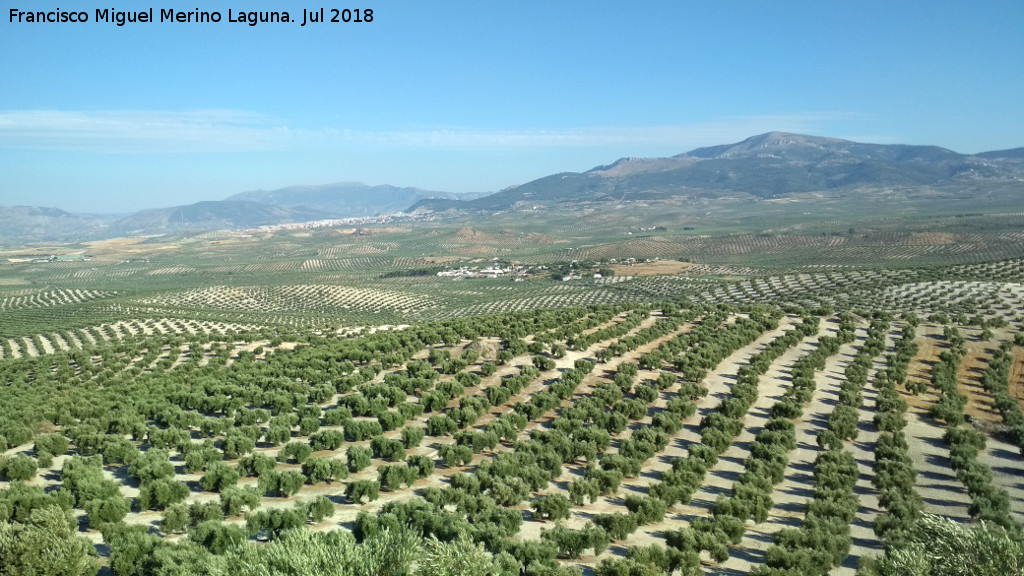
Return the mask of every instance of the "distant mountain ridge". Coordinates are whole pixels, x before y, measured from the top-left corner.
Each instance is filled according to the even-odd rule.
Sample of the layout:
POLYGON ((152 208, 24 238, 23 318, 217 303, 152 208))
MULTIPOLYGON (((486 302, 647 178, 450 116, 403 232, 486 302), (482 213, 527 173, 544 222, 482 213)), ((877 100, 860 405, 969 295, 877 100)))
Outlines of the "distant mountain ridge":
POLYGON ((227 197, 229 201, 253 201, 272 206, 311 209, 327 213, 339 218, 377 216, 375 215, 399 212, 424 199, 475 199, 483 194, 458 194, 425 190, 411 187, 399 187, 388 185, 367 185, 361 182, 342 182, 315 186, 294 186, 268 191, 260 190, 240 193, 227 197))
POLYGON ((251 201, 225 200, 221 201, 204 201, 189 205, 140 211, 113 223, 111 227, 116 231, 126 235, 170 233, 186 230, 210 230, 248 228, 281 223, 307 221, 330 218, 329 214, 316 210, 300 208, 284 208, 251 201))
POLYGON ((57 208, 30 206, 0 206, 0 239, 23 240, 39 240, 70 241, 98 237, 105 234, 116 217, 107 215, 73 214, 57 208))
POLYGON ((756 199, 775 198, 791 194, 870 187, 924 187, 994 179, 1010 180, 1024 177, 1024 149, 969 155, 961 154, 936 146, 864 144, 840 139, 771 131, 737 143, 701 148, 669 158, 627 158, 580 173, 563 173, 547 176, 474 201, 462 202, 422 200, 411 209, 434 211, 452 210, 493 211, 535 207, 638 200, 669 200, 676 197, 718 197, 742 193, 756 199))
POLYGON ((985 152, 977 154, 976 156, 984 158, 1011 158, 1024 159, 1024 147, 1017 148, 1005 150, 985 152))
POLYGON ((250 228, 267 225, 335 219, 367 217, 400 212, 420 200, 433 198, 474 199, 483 194, 458 194, 387 185, 370 186, 356 181, 332 184, 288 187, 269 191, 261 190, 235 194, 224 200, 203 201, 188 205, 144 210, 125 216, 72 214, 59 209, 22 206, 0 206, 0 238, 24 240, 76 240, 109 237, 181 233, 195 231, 250 228))
POLYGON ((56 208, 0 205, 0 239, 63 241, 209 230, 250 228, 265 225, 408 212, 488 212, 638 201, 673 201, 696 198, 747 198, 751 200, 778 198, 793 194, 897 187, 926 190, 940 186, 977 188, 989 183, 1024 182, 1024 147, 969 155, 934 146, 864 144, 840 139, 771 131, 733 144, 705 147, 667 158, 623 158, 581 173, 562 172, 489 194, 458 194, 387 185, 374 186, 352 182, 242 192, 219 201, 205 201, 185 206, 146 210, 126 216, 72 214, 56 208))

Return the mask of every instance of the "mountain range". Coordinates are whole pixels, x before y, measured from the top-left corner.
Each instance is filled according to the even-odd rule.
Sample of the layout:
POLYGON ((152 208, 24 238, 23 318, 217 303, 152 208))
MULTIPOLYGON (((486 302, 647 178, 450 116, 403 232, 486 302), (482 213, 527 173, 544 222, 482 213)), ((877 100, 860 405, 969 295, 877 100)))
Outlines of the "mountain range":
POLYGON ((383 214, 401 212, 421 200, 428 199, 469 200, 483 196, 485 194, 458 194, 423 190, 418 188, 383 185, 371 186, 358 182, 346 182, 315 186, 294 186, 268 191, 261 190, 236 194, 227 198, 228 201, 250 201, 283 208, 302 209, 313 209, 339 217, 369 217, 383 214))
POLYGON ((558 173, 472 201, 422 200, 412 209, 436 211, 453 210, 493 211, 540 206, 550 207, 609 202, 665 200, 697 197, 748 196, 752 199, 767 199, 808 192, 823 192, 871 187, 906 187, 927 188, 962 183, 1015 180, 1024 177, 1024 148, 967 155, 934 146, 863 144, 839 139, 774 132, 748 138, 740 143, 702 148, 668 158, 627 158, 580 173, 558 173))
POLYGON ((336 219, 368 217, 399 212, 424 199, 475 199, 483 194, 461 194, 429 191, 416 188, 385 185, 371 186, 357 181, 313 186, 295 186, 266 191, 262 190, 239 193, 222 200, 201 201, 193 204, 145 210, 128 215, 72 214, 59 209, 28 206, 0 206, 0 238, 23 241, 57 240, 72 241, 124 236, 172 234, 196 231, 252 228, 268 225, 336 219))
POLYGON ((864 144, 841 139, 772 132, 731 144, 702 148, 667 158, 627 158, 580 173, 567 172, 555 174, 491 194, 457 194, 386 185, 372 186, 356 182, 252 191, 184 206, 147 210, 126 216, 71 214, 58 209, 26 206, 0 206, 0 238, 11 240, 78 240, 120 236, 162 234, 206 230, 248 228, 271 224, 372 216, 401 212, 436 213, 457 212, 483 213, 542 207, 554 208, 637 201, 671 202, 695 198, 744 198, 762 200, 812 192, 895 188, 928 191, 941 186, 976 190, 990 184, 1020 183, 1024 188, 1024 148, 967 155, 936 146, 864 144))

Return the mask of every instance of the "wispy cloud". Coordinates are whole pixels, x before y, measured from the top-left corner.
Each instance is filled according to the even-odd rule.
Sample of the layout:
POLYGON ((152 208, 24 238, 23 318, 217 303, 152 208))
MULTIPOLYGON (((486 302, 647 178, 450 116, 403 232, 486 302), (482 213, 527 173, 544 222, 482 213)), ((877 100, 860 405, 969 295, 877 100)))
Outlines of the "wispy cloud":
POLYGON ((0 111, 0 147, 79 150, 110 153, 155 153, 228 152, 272 149, 284 145, 290 137, 288 128, 274 124, 261 115, 234 110, 203 110, 180 112, 125 111, 89 111, 0 111))
POLYGON ((728 143, 760 133, 775 131, 828 135, 822 131, 834 123, 853 120, 855 114, 836 112, 805 114, 750 116, 739 116, 701 123, 645 126, 597 126, 551 130, 483 130, 468 128, 417 129, 390 131, 325 131, 321 136, 328 139, 406 147, 464 148, 579 147, 635 146, 639 147, 660 146, 668 147, 693 146, 728 143))
POLYGON ((205 110, 178 112, 154 111, 43 111, 0 111, 0 147, 73 150, 106 153, 209 153, 332 147, 359 147, 491 150, 531 148, 579 148, 612 146, 636 149, 658 147, 685 150, 692 147, 733 142, 755 134, 775 130, 825 135, 830 126, 852 120, 856 115, 841 112, 731 117, 701 123, 645 126, 598 126, 558 129, 479 129, 468 127, 424 128, 373 131, 332 128, 306 129, 291 128, 284 122, 256 113, 232 110, 205 110))

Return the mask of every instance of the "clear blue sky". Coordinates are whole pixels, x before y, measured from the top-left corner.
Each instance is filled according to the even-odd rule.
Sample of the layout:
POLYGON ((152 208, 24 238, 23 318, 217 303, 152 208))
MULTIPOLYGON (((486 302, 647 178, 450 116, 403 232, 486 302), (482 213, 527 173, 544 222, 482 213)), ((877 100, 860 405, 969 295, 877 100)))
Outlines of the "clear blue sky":
POLYGON ((1024 3, 1018 0, 859 2, 694 0, 645 2, 368 0, 359 6, 374 9, 372 24, 242 24, 226 22, 228 9, 285 10, 301 20, 302 8, 345 7, 333 0, 220 2, 131 0, 117 7, 139 9, 220 10, 225 18, 218 24, 159 23, 117 25, 94 22, 95 10, 118 5, 104 0, 3 0, 0 32, 0 203, 54 206, 73 211, 118 212, 221 198, 240 191, 355 180, 449 191, 492 191, 556 172, 585 170, 624 156, 668 156, 777 129, 877 143, 935 144, 965 153, 1024 146, 1024 3), (90 23, 10 24, 9 9, 54 10, 86 10, 90 23))

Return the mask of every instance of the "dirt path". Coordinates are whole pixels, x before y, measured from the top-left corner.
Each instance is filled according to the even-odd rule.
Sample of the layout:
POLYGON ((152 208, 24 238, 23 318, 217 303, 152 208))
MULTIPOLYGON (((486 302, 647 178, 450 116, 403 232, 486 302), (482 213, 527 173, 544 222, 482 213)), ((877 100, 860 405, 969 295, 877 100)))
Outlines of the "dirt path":
POLYGON ((750 446, 769 418, 771 407, 781 399, 791 383, 790 370, 798 358, 816 348, 818 336, 814 335, 786 351, 759 380, 759 396, 744 418, 744 428, 731 445, 719 458, 719 462, 709 472, 702 487, 696 492, 690 504, 682 507, 684 514, 691 522, 693 518, 710 516, 710 510, 719 494, 728 497, 734 484, 745 470, 744 463, 749 454, 750 446))
MULTIPOLYGON (((839 387, 845 377, 844 372, 847 366, 854 358, 857 349, 863 342, 863 332, 859 330, 855 341, 842 346, 837 354, 828 359, 823 370, 816 374, 817 386, 809 404, 805 406, 803 417, 796 422, 796 449, 790 452, 789 461, 783 481, 775 486, 772 495, 774 506, 766 521, 760 524, 747 523, 747 530, 739 546, 732 549, 730 559, 720 565, 706 565, 707 574, 736 576, 749 573, 753 566, 764 564, 766 552, 773 542, 776 533, 785 528, 798 528, 803 520, 807 502, 813 496, 814 488, 813 468, 815 459, 821 451, 816 442, 817 435, 827 428, 828 417, 838 400, 839 387)), ((831 319, 823 322, 822 330, 818 335, 834 335, 839 325, 831 319)), ((802 355, 813 351, 815 346, 807 340, 798 347, 802 355)))
POLYGON ((64 338, 61 334, 54 333, 49 335, 49 337, 58 350, 65 351, 70 349, 70 345, 64 338))
MULTIPOLYGON (((418 491, 428 487, 444 488, 452 475, 462 472, 472 472, 482 461, 492 459, 495 453, 510 452, 512 448, 502 445, 475 456, 468 466, 449 468, 438 459, 437 449, 440 445, 454 443, 453 437, 431 437, 427 436, 422 447, 406 452, 426 455, 434 459, 437 468, 429 478, 416 481, 411 487, 381 493, 380 498, 370 503, 358 505, 343 503, 333 518, 334 525, 354 522, 360 511, 377 512, 389 501, 408 499, 410 491, 418 491)), ((576 359, 593 357, 594 352, 618 338, 597 342, 584 351, 568 351, 565 357, 556 360, 556 369, 542 374, 506 403, 491 410, 477 421, 469 430, 483 431, 488 423, 504 413, 509 412, 517 401, 528 401, 533 394, 543 390, 558 377, 561 371, 572 368, 576 359)), ((586 378, 577 391, 577 395, 583 393, 588 385, 592 388, 598 377, 608 371, 613 372, 621 362, 634 361, 641 355, 654 349, 663 341, 670 339, 691 328, 692 323, 686 323, 677 330, 622 356, 601 364, 586 378)), ((302 499, 325 494, 342 503, 346 483, 360 479, 375 480, 380 463, 376 459, 370 468, 350 476, 347 482, 304 487, 296 499, 302 499)), ((464 396, 478 395, 482 389, 499 384, 503 375, 518 373, 519 367, 530 364, 533 354, 523 354, 499 369, 494 375, 482 379, 480 386, 466 389, 464 396)), ((550 528, 550 524, 526 521, 520 536, 539 539, 541 526, 550 528)), ((537 420, 530 422, 520 436, 527 439, 529 430, 542 428, 554 418, 550 411, 537 420)), ((632 335, 641 329, 653 325, 662 316, 652 315, 624 336, 632 335)), ((315 455, 343 458, 344 449, 353 444, 369 444, 365 441, 361 443, 346 443, 342 450, 315 455)), ((406 424, 424 426, 431 413, 422 415, 406 424)), ((384 433, 385 437, 394 439, 400 437, 400 430, 384 433)), ((621 319, 617 318, 601 326, 609 325, 621 319)), ((518 508, 526 510, 529 504, 523 504, 518 508)), ((458 405, 458 400, 453 398, 452 405, 458 405)))
POLYGON ((53 344, 50 339, 53 336, 41 335, 38 337, 43 348, 42 353, 45 354, 52 354, 55 352, 55 348, 53 344))
POLYGON ((1009 392, 1012 397, 1017 399, 1024 411, 1024 347, 1020 346, 1014 346, 1009 378, 1009 392))
POLYGON ((959 392, 967 398, 967 404, 965 408, 965 414, 972 418, 984 420, 993 424, 1001 422, 1001 415, 994 406, 993 398, 983 387, 980 379, 997 347, 990 342, 978 340, 978 330, 960 329, 966 340, 965 345, 968 352, 967 356, 962 359, 957 378, 959 392))
POLYGON ((926 412, 918 408, 911 408, 906 415, 908 423, 905 433, 910 447, 910 456, 918 473, 916 487, 922 497, 925 511, 964 521, 968 520, 968 509, 970 499, 965 487, 957 478, 951 468, 948 447, 942 438, 945 430, 943 426, 930 418, 926 412))
POLYGON ((989 436, 986 440, 986 448, 978 454, 978 461, 989 467, 992 473, 993 485, 1006 490, 1010 497, 1010 509, 1015 519, 1019 522, 1024 523, 1024 461, 1020 454, 1020 449, 1012 444, 997 438, 989 436))
MULTIPOLYGON (((942 424, 932 419, 928 414, 928 410, 937 397, 930 391, 919 396, 902 395, 910 406, 906 414, 907 424, 905 431, 910 450, 910 457, 918 473, 916 487, 923 500, 924 511, 960 520, 967 520, 970 498, 964 486, 951 470, 948 445, 942 439, 945 429, 942 424)), ((919 353, 911 362, 908 373, 918 380, 930 381, 931 367, 937 360, 938 353, 945 348, 942 326, 921 324, 917 329, 919 353)))
MULTIPOLYGON (((782 319, 778 328, 763 333, 752 343, 739 349, 726 358, 705 378, 703 385, 708 388, 709 394, 697 402, 698 409, 695 415, 689 418, 664 451, 657 454, 649 461, 643 473, 637 478, 624 480, 617 495, 599 498, 597 502, 585 506, 585 510, 573 509, 573 515, 580 527, 595 513, 627 512, 625 505, 625 496, 629 494, 647 494, 648 487, 660 481, 662 472, 669 470, 673 459, 688 456, 687 447, 700 442, 699 423, 704 416, 714 411, 722 399, 726 398, 740 368, 749 362, 750 357, 764 349, 767 345, 797 324, 800 319, 789 317, 782 319)), ((677 506, 667 512, 664 521, 640 527, 625 543, 612 545, 605 554, 609 555, 624 554, 625 546, 664 545, 664 530, 677 529, 689 523, 694 517, 707 515, 707 508, 715 501, 713 496, 709 502, 696 501, 704 497, 699 490, 688 505, 677 506)), ((734 466, 735 462, 720 458, 715 467, 708 471, 704 487, 709 482, 717 482, 720 486, 712 489, 722 491, 721 484, 726 484, 725 492, 731 484, 731 473, 725 466, 734 466)), ((738 463, 742 470, 742 458, 738 463)))
POLYGON ((851 452, 857 461, 858 477, 854 490, 859 499, 859 506, 851 530, 852 546, 849 554, 844 562, 832 571, 832 576, 853 576, 861 557, 880 556, 883 552, 881 545, 874 531, 873 523, 878 514, 882 512, 878 491, 873 485, 876 445, 880 432, 874 422, 874 417, 877 413, 877 390, 872 384, 878 371, 883 371, 887 368, 886 355, 895 353, 895 343, 901 336, 902 326, 890 328, 885 340, 885 349, 882 354, 873 359, 873 365, 862 393, 863 401, 859 414, 858 436, 856 440, 846 443, 846 449, 851 452))

